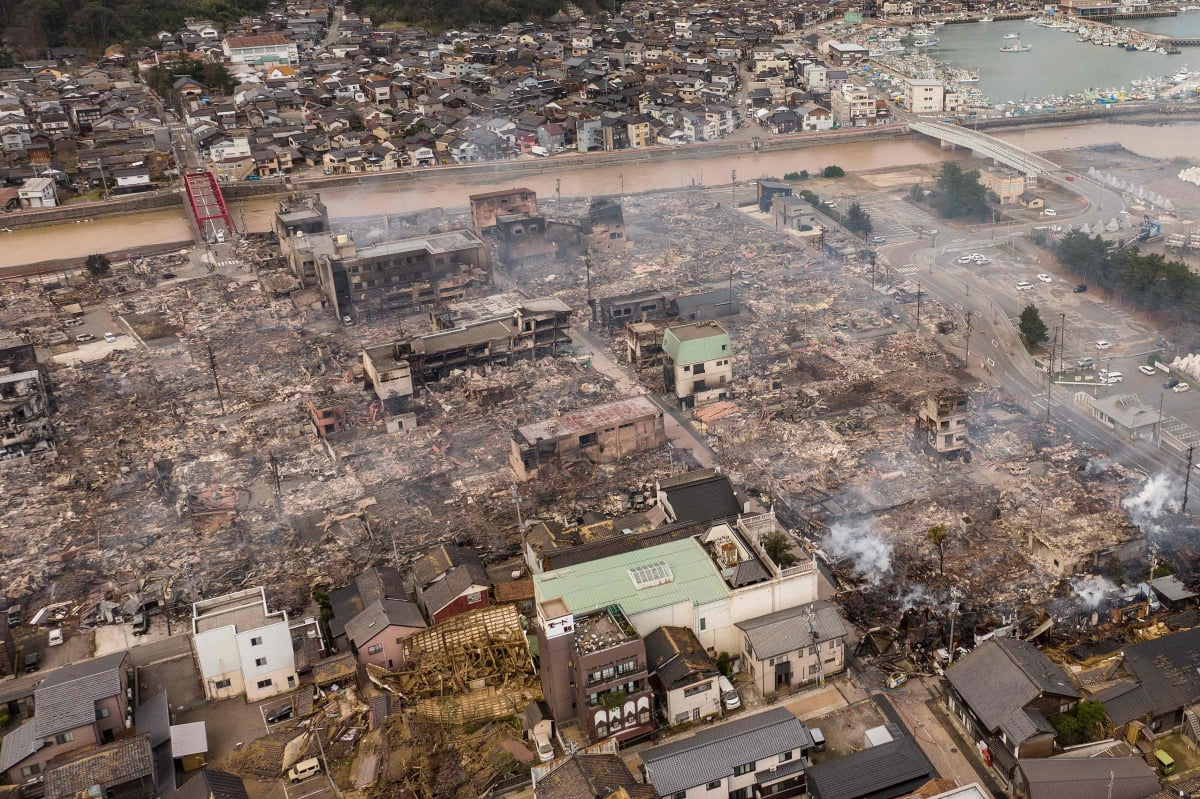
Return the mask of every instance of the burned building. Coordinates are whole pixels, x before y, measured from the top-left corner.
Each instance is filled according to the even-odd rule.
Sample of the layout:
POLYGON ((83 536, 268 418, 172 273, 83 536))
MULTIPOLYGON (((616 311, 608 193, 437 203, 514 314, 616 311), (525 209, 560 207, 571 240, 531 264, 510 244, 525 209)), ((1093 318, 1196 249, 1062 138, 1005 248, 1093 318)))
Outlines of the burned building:
POLYGON ((547 223, 543 216, 521 212, 512 214, 497 214, 495 220, 495 232, 499 241, 501 258, 505 264, 512 265, 534 262, 553 260, 558 252, 556 244, 547 238, 547 223))
POLYGON ((737 315, 740 311, 736 295, 730 286, 692 294, 678 295, 670 299, 669 312, 681 322, 701 321, 737 315))
POLYGON ((492 233, 497 228, 498 217, 503 215, 522 214, 537 216, 538 210, 536 193, 526 188, 512 188, 514 189, 484 193, 470 196, 469 201, 476 234, 482 236, 492 233))
POLYGON ((601 322, 606 327, 620 326, 630 322, 646 322, 666 318, 670 310, 667 297, 660 291, 653 290, 630 294, 607 297, 599 299, 601 322))
POLYGON ((535 479, 546 471, 560 468, 581 460, 597 463, 608 463, 627 455, 663 445, 666 441, 662 410, 648 397, 641 396, 587 408, 567 415, 522 426, 515 430, 511 445, 510 464, 520 481, 535 479))
POLYGON ((719 323, 708 321, 666 328, 663 339, 664 360, 663 371, 666 390, 674 393, 682 407, 692 407, 710 402, 725 400, 730 397, 733 374, 729 333, 719 323))
POLYGON ((571 308, 556 298, 525 299, 513 293, 483 299, 475 303, 460 303, 433 314, 436 332, 363 349, 362 357, 366 380, 379 399, 386 403, 418 396, 423 385, 438 382, 454 370, 475 366, 510 365, 518 361, 557 355, 560 345, 569 344, 571 308))
POLYGON ((38 363, 34 347, 29 343, 0 349, 0 444, 4 448, 0 452, 0 460, 12 460, 55 451, 54 434, 50 423, 45 379, 38 363))
POLYGON ((1061 518, 1027 529, 1027 544, 1031 557, 1058 576, 1063 577, 1104 567, 1111 558, 1121 563, 1139 562, 1145 556, 1146 538, 1140 529, 1119 514, 1110 511, 1068 518, 1061 518))
POLYGON ((625 338, 627 363, 639 372, 648 367, 653 367, 661 364, 663 353, 663 329, 648 322, 628 322, 625 327, 625 338))
POLYGON ((291 238, 330 231, 328 208, 320 201, 320 195, 316 193, 293 195, 279 202, 274 223, 274 230, 282 246, 291 238))
POLYGON ((925 434, 925 443, 939 454, 956 453, 967 449, 969 445, 967 416, 968 410, 968 394, 960 388, 945 388, 928 394, 918 409, 918 425, 925 434))
POLYGON ((627 240, 621 205, 613 200, 605 199, 597 199, 592 202, 589 208, 584 228, 588 253, 602 253, 619 254, 625 251, 627 240))

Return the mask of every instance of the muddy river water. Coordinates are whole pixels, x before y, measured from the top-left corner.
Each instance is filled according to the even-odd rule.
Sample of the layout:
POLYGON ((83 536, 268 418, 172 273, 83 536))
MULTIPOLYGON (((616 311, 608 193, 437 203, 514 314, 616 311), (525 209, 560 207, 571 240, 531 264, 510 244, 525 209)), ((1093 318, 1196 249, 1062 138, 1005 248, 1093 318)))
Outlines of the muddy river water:
MULTIPOLYGON (((837 164, 851 172, 923 164, 964 157, 962 152, 944 151, 935 143, 920 139, 901 141, 862 142, 771 153, 750 153, 619 166, 517 174, 510 178, 494 175, 471 175, 399 185, 350 185, 320 192, 333 217, 383 213, 401 213, 435 206, 465 206, 470 194, 522 185, 534 190, 543 198, 553 198, 558 180, 562 196, 631 193, 696 185, 727 185, 734 170, 739 182, 806 169, 813 173, 828 164, 837 164)), ((77 257, 135 246, 189 240, 191 235, 182 206, 172 210, 98 218, 91 221, 0 233, 0 266, 13 266, 56 258, 77 257)), ((1166 126, 1099 123, 1067 127, 1037 127, 997 135, 1034 152, 1114 142, 1140 154, 1160 158, 1194 155, 1200 124, 1185 123, 1166 126)), ((257 199, 234 204, 234 220, 252 230, 268 230, 277 204, 273 199, 257 199)))

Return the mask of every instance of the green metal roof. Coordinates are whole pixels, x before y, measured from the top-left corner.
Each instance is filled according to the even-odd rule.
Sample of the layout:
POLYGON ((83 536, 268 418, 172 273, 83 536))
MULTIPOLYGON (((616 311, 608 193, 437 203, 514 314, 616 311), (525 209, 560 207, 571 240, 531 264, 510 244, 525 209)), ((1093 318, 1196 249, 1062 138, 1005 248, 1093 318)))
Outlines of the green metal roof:
POLYGON ((729 357, 731 353, 729 336, 725 329, 715 322, 700 322, 668 328, 664 331, 663 348, 675 364, 689 364, 729 357))
POLYGON ((696 540, 689 538, 571 566, 534 576, 536 598, 538 602, 561 597, 573 614, 580 614, 618 603, 627 616, 687 601, 697 606, 727 598, 728 590, 710 557, 696 540), (654 568, 663 564, 669 569, 670 580, 662 583, 653 578, 646 587, 639 589, 634 584, 635 575, 661 577, 663 568, 654 568))

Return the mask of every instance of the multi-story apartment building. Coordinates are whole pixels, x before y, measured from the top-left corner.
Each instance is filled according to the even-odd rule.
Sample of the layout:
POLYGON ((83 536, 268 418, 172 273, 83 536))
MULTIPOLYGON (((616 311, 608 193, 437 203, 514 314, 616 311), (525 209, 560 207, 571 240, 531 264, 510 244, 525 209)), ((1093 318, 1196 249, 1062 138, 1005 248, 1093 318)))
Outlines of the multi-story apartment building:
POLYGON ((875 124, 877 116, 877 105, 869 90, 865 87, 854 84, 844 84, 831 93, 831 108, 835 121, 839 127, 862 127, 875 124))
POLYGON ((269 611, 264 588, 256 587, 193 603, 192 640, 206 698, 216 701, 245 694, 247 701, 257 701, 295 688, 298 683, 291 632, 286 611, 269 611))
POLYGON ((666 390, 674 393, 681 405, 687 407, 728 399, 731 394, 733 372, 729 334, 718 322, 707 321, 667 328, 664 333, 663 348, 665 355, 663 367, 666 390))
POLYGON ((545 472, 556 470, 560 465, 584 458, 593 463, 608 463, 634 453, 666 444, 662 409, 647 397, 639 396, 589 408, 516 428, 511 443, 510 464, 520 481, 534 479, 545 472))

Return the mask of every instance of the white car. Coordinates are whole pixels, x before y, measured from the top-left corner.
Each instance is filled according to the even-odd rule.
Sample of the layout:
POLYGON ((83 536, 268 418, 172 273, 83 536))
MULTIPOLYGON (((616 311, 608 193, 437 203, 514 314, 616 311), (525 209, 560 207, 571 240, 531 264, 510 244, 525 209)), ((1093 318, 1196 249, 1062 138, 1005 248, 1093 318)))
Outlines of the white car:
POLYGON ((983 257, 976 260, 975 263, 979 265, 987 265, 991 263, 991 260, 985 257, 983 257))
POLYGON ((1141 365, 1137 367, 1139 372, 1147 376, 1153 376, 1156 374, 1156 370, 1152 367, 1147 365, 1141 365))
POLYGON ((114 343, 116 340, 116 335, 111 332, 105 332, 104 337, 105 341, 109 343, 114 343))
POLYGON ((1036 277, 1040 281, 1044 283, 1053 283, 1053 278, 1049 275, 1043 273, 1039 273, 1036 277))
POLYGON ((1053 209, 1044 209, 1042 213, 1046 216, 1052 217, 1056 216, 1056 211, 1053 209))
POLYGON ((62 645, 64 642, 63 632, 61 628, 54 628, 49 631, 48 638, 48 645, 52 647, 62 645))
POLYGON ((1172 391, 1176 393, 1181 393, 1190 390, 1190 384, 1184 382, 1180 382, 1179 384, 1172 388, 1172 391))
POLYGON ((970 256, 970 259, 978 263, 980 263, 987 260, 983 254, 975 253, 970 256))
POLYGON ((1034 287, 1030 284, 1024 281, 1016 283, 1016 287, 1018 291, 1023 291, 1032 290, 1034 287))
POLYGON ((970 255, 964 255, 957 258, 956 262, 960 264, 967 264, 972 263, 973 259, 970 255))
POLYGON ((1099 340, 1095 342, 1096 349, 1101 350, 1106 350, 1111 348, 1111 343, 1106 340, 1099 340))

